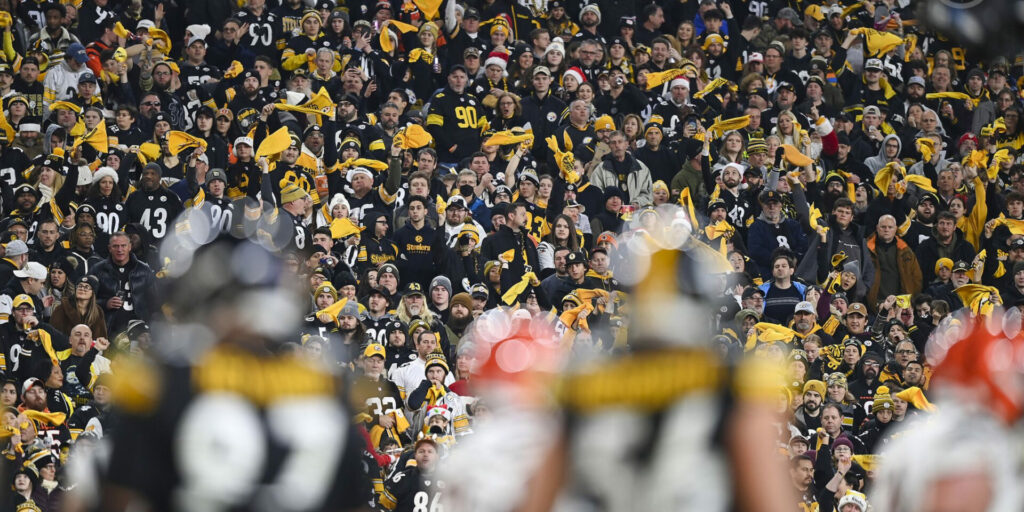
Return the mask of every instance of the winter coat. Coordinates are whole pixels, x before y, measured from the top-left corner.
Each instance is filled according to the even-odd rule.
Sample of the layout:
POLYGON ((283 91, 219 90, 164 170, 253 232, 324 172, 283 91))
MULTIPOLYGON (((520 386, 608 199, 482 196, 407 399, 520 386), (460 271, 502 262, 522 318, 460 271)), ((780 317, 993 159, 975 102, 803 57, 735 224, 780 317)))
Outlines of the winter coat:
POLYGON ((611 161, 613 157, 609 154, 593 171, 589 179, 593 185, 603 189, 610 186, 621 187, 628 196, 628 202, 637 204, 641 206, 653 204, 652 177, 649 168, 642 162, 627 153, 625 157, 630 169, 625 181, 625 187, 620 186, 620 181, 611 161))
MULTIPOLYGON (((922 273, 915 252, 900 238, 896 236, 895 241, 897 249, 897 261, 901 291, 905 294, 916 294, 920 292, 922 287, 922 273)), ((873 281, 867 296, 868 306, 872 307, 885 297, 878 297, 879 288, 881 280, 890 277, 881 275, 879 269, 879 262, 876 250, 877 240, 877 235, 873 234, 867 241, 866 245, 871 257, 872 262, 876 270, 876 277, 873 281)))

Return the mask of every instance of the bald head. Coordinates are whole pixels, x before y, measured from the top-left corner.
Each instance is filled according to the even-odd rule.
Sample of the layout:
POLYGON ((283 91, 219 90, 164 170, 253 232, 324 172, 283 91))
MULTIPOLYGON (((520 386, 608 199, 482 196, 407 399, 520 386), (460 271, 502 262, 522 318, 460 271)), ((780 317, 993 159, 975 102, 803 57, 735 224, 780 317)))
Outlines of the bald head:
POLYGON ((73 354, 79 356, 84 355, 92 346, 93 341, 91 329, 90 327, 84 324, 78 324, 73 327, 69 334, 69 342, 71 346, 73 354))

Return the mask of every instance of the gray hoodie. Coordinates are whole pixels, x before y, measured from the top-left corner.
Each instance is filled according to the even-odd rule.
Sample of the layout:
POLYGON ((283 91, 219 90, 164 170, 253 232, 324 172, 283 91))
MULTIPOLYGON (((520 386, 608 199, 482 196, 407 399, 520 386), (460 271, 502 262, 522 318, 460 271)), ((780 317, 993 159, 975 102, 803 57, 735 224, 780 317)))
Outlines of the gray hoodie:
POLYGON ((897 134, 889 134, 884 137, 878 155, 865 159, 865 164, 873 174, 875 174, 891 161, 885 157, 885 149, 886 143, 890 140, 894 140, 899 144, 899 148, 896 154, 896 160, 899 160, 899 155, 902 151, 902 142, 897 134))

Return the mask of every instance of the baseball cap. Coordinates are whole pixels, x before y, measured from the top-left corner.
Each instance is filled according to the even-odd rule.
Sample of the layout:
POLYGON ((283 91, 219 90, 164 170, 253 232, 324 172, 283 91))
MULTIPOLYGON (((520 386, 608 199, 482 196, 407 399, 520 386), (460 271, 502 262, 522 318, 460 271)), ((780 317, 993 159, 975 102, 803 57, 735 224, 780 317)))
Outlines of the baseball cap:
POLYGON ((14 275, 19 278, 30 278, 44 280, 47 276, 47 268, 38 262, 28 262, 24 268, 13 272, 14 275))
POLYGON ((765 292, 755 287, 751 286, 744 289, 741 295, 741 299, 748 299, 756 295, 760 295, 763 297, 765 294, 765 292))
POLYGON ((781 202, 781 198, 780 194, 776 191, 772 190, 766 190, 761 193, 759 197, 759 202, 763 204, 767 204, 771 202, 781 202))
POLYGON ((863 115, 874 115, 879 116, 881 115, 881 111, 878 106, 871 105, 863 108, 863 115))
POLYGON ((816 314, 814 306, 808 301, 801 301, 796 305, 794 313, 798 313, 802 312, 805 313, 816 314))
POLYGON ((1018 238, 1013 240, 1008 244, 1010 249, 1019 249, 1024 248, 1024 238, 1018 238))
POLYGON ((379 343, 370 343, 365 349, 363 353, 364 357, 379 356, 386 359, 386 351, 383 345, 379 343))
POLYGON ((94 74, 90 72, 86 72, 81 75, 78 80, 78 84, 89 83, 98 84, 97 78, 94 74))
POLYGON ((27 245, 23 241, 19 240, 13 240, 5 245, 5 256, 9 257, 23 255, 28 253, 27 245))
POLYGON ((551 72, 549 68, 545 66, 539 66, 535 67, 533 72, 533 76, 537 76, 539 74, 545 74, 549 76, 551 76, 551 72))
POLYGON ((36 377, 30 377, 23 382, 22 390, 22 394, 26 393, 31 388, 36 385, 42 386, 44 385, 43 381, 36 377))
POLYGON ((406 285, 405 291, 405 295, 424 295, 423 289, 421 284, 417 282, 411 282, 406 285))
POLYGON ((823 21, 825 18, 825 16, 820 5, 815 4, 811 4, 806 7, 804 11, 805 15, 809 16, 818 21, 823 21))
POLYGON ((65 53, 65 58, 69 57, 72 58, 80 64, 85 64, 88 60, 85 48, 81 43, 76 42, 69 45, 65 53))
POLYGON ((747 62, 762 62, 763 64, 764 59, 763 54, 759 52, 753 52, 749 54, 748 53, 747 62))
POLYGON ((468 207, 465 200, 462 196, 458 195, 454 195, 448 199, 446 204, 448 208, 455 206, 464 209, 468 209, 468 207))
POLYGON ((970 265, 966 261, 960 260, 956 261, 953 267, 953 272, 966 272, 970 270, 970 265))
POLYGON ((926 87, 926 83, 923 77, 915 75, 909 78, 906 85, 918 85, 922 87, 926 87))
POLYGON ((11 304, 12 308, 17 308, 22 305, 27 304, 34 308, 34 302, 30 295, 24 294, 20 294, 15 296, 11 304))
POLYGON ((865 70, 881 70, 883 69, 881 60, 876 58, 868 59, 866 60, 864 67, 865 70))
POLYGON ((472 47, 468 47, 463 53, 463 59, 471 56, 479 57, 481 53, 480 48, 472 47))
POLYGON ((858 314, 862 316, 867 317, 867 309, 865 305, 861 303, 853 303, 848 306, 845 316, 852 314, 858 314))
POLYGON ((574 251, 567 255, 566 260, 566 266, 577 263, 582 264, 586 264, 586 258, 584 254, 580 251, 574 251))

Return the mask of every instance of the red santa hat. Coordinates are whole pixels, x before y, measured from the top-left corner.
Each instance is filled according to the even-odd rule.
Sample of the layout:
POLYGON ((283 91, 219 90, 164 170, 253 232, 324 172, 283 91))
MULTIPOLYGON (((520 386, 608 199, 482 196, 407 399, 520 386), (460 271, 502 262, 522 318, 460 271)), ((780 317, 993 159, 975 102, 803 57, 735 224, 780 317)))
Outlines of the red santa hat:
POLYGON ((485 68, 491 65, 495 65, 499 67, 504 71, 506 70, 508 65, 509 55, 503 52, 497 51, 491 51, 488 55, 486 61, 485 59, 484 68, 485 68))
POLYGON ((586 82, 582 69, 578 67, 574 66, 567 69, 563 74, 563 83, 566 76, 572 76, 576 79, 579 84, 586 82))
POLYGON ((683 75, 680 75, 671 80, 670 85, 670 89, 677 86, 681 86, 689 90, 690 86, 689 80, 683 75))

